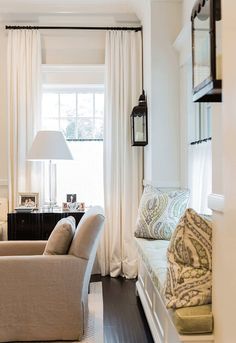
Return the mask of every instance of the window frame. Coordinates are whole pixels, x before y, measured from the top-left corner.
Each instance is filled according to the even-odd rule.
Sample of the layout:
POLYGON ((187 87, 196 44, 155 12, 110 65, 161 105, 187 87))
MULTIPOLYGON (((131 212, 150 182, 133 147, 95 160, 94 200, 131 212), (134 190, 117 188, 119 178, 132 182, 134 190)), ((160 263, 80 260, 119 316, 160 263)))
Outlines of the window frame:
POLYGON ((192 123, 193 131, 192 129, 193 136, 190 140, 190 144, 195 142, 199 142, 207 139, 211 139, 212 133, 212 107, 211 103, 206 102, 204 103, 198 103, 194 104, 194 120, 190 119, 192 123))
MULTIPOLYGON (((46 119, 45 118, 53 120, 58 120, 59 130, 61 130, 61 121, 66 119, 71 118, 75 119, 76 124, 76 128, 78 128, 78 119, 82 118, 85 119, 93 119, 93 127, 94 127, 96 119, 105 119, 101 117, 95 116, 95 94, 104 94, 105 89, 103 84, 99 84, 91 85, 93 84, 83 85, 59 85, 49 84, 51 85, 44 84, 42 88, 42 100, 44 94, 49 93, 53 94, 57 94, 58 98, 58 117, 53 117, 47 116, 42 118, 46 119), (60 94, 70 94, 75 92, 76 96, 76 115, 72 117, 61 116, 60 98, 60 94), (93 116, 86 117, 78 115, 78 94, 84 94, 91 93, 93 97, 93 116)), ((78 141, 103 141, 105 138, 77 138, 71 139, 66 137, 67 142, 78 141)))

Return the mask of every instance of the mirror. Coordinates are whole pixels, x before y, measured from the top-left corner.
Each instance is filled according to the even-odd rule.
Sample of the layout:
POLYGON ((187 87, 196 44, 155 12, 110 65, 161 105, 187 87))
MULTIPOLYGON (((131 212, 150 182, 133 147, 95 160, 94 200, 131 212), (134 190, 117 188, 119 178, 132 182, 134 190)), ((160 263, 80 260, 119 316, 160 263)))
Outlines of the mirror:
POLYGON ((193 61, 194 61, 193 72, 194 87, 196 87, 207 79, 209 79, 211 75, 211 57, 210 44, 211 46, 210 37, 210 8, 209 1, 207 1, 204 6, 194 19, 194 29, 193 33, 194 47, 193 54, 194 52, 193 61))
POLYGON ((191 22, 192 20, 192 59, 193 81, 193 102, 221 102, 221 90, 222 86, 221 75, 222 50, 221 45, 221 4, 220 0, 197 0, 192 11, 191 22))

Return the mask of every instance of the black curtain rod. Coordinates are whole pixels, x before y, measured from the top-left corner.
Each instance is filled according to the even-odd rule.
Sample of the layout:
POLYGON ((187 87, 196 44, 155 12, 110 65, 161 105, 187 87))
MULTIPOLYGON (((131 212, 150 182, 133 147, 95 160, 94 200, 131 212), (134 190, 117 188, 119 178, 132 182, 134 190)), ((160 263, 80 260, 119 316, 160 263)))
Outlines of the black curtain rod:
POLYGON ((67 26, 63 27, 59 26, 5 26, 5 29, 8 30, 27 29, 31 30, 36 29, 48 29, 63 30, 115 30, 122 31, 120 30, 129 31, 136 31, 134 32, 142 31, 142 27, 79 27, 67 26))
POLYGON ((209 138, 203 139, 196 141, 190 143, 190 145, 193 145, 198 144, 212 140, 212 139, 210 136, 209 138))

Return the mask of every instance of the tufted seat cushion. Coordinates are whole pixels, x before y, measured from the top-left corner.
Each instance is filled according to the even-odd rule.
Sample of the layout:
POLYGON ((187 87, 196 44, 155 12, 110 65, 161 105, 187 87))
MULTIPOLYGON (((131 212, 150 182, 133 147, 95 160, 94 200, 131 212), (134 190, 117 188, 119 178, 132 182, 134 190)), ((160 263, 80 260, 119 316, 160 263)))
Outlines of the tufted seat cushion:
POLYGON ((135 238, 137 245, 138 251, 148 271, 155 286, 158 290, 161 295, 163 296, 166 278, 167 270, 167 258, 166 254, 169 243, 169 240, 155 240, 149 239, 135 238))
POLYGON ((204 305, 191 307, 181 308, 173 312, 173 318, 175 325, 177 329, 180 334, 195 334, 208 333, 212 333, 213 329, 213 319, 211 303, 207 305, 204 305))

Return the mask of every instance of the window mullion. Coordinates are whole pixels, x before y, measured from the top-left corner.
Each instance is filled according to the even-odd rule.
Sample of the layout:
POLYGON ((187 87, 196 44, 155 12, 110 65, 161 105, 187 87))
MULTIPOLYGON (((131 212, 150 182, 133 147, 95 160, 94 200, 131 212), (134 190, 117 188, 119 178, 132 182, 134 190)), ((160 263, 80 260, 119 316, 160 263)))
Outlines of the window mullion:
MULTIPOLYGON (((64 121, 69 118, 62 116, 63 111, 61 106, 63 105, 62 100, 62 94, 67 93, 72 93, 76 96, 75 103, 74 128, 75 129, 74 136, 74 140, 80 140, 78 134, 80 129, 81 129, 83 133, 82 132, 81 140, 96 140, 97 135, 96 134, 96 128, 97 120, 101 118, 96 116, 96 107, 97 109, 96 95, 104 92, 100 89, 89 87, 87 88, 77 87, 69 89, 61 87, 55 87, 54 89, 50 89, 50 91, 46 90, 47 91, 43 93, 55 93, 58 108, 57 109, 57 117, 49 117, 46 119, 52 119, 56 123, 55 128, 58 127, 61 131, 64 127, 64 121), (88 101, 88 102, 88 106, 91 106, 91 114, 85 117, 81 117, 79 112, 79 104, 80 106, 79 98, 79 94, 88 94, 91 100, 85 100, 85 104, 88 101), (83 131, 83 127, 80 128, 80 124, 83 126, 83 121, 87 122, 86 119, 90 121, 92 130, 91 134, 87 135, 87 129, 83 131), (80 118, 82 118, 82 124, 80 122, 80 118), (92 100, 92 104, 89 104, 92 100)), ((100 104, 101 98, 98 99, 98 104, 100 104)), ((53 129, 53 123, 49 123, 53 129)), ((69 119, 69 124, 71 121, 69 119)), ((66 124, 65 128, 68 126, 66 124)), ((67 138, 72 138, 71 136, 67 138)), ((98 139, 99 140, 103 139, 98 139)))

